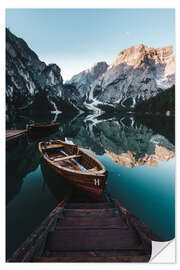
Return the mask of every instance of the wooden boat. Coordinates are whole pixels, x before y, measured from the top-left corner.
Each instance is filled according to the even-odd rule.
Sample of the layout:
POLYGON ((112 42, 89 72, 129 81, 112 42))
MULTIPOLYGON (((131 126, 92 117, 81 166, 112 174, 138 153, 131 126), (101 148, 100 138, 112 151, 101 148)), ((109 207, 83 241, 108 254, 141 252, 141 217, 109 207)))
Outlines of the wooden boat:
POLYGON ((28 133, 34 134, 38 134, 44 132, 52 132, 58 130, 60 123, 56 122, 57 123, 46 123, 34 124, 30 124, 26 125, 26 129, 28 133))
POLYGON ((73 195, 67 194, 64 198, 42 223, 14 253, 8 262, 147 262, 150 260, 152 247, 151 239, 142 226, 136 226, 137 222, 132 223, 127 209, 120 206, 115 206, 114 202, 103 197, 97 202, 86 200, 82 203, 81 193, 77 189, 77 193, 73 195))
POLYGON ((93 195, 98 195, 98 196, 102 194, 104 189, 107 176, 107 172, 103 165, 96 159, 76 146, 72 145, 60 140, 54 140, 56 141, 42 142, 39 143, 39 150, 42 156, 49 166, 55 171, 62 176, 67 179, 78 188, 85 190, 89 193, 93 195))

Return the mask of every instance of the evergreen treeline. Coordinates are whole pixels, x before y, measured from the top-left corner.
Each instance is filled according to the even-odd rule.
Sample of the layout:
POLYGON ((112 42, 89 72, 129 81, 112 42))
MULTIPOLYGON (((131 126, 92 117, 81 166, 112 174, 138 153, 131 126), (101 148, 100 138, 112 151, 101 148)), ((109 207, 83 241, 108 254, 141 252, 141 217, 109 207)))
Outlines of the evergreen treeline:
POLYGON ((147 100, 136 105, 134 111, 137 113, 143 113, 147 112, 151 114, 158 114, 156 113, 164 114, 168 111, 172 112, 171 113, 171 115, 175 115, 175 86, 173 85, 172 87, 166 90, 147 100))

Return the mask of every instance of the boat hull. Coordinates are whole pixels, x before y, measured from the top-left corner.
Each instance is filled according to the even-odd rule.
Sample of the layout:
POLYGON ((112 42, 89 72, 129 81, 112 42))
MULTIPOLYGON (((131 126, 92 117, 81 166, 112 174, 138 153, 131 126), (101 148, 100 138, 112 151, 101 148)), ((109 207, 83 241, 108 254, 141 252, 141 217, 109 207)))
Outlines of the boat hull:
POLYGON ((104 191, 107 175, 100 176, 92 175, 87 175, 83 174, 79 175, 80 174, 74 174, 69 172, 63 171, 65 170, 60 169, 46 161, 47 164, 58 174, 72 183, 76 187, 85 191, 92 195, 97 196, 101 196, 104 191), (99 186, 96 185, 99 184, 99 186))
POLYGON ((47 124, 36 124, 28 125, 27 128, 28 133, 37 135, 40 134, 44 133, 44 132, 46 133, 53 132, 58 130, 60 124, 58 123, 51 123, 47 124))

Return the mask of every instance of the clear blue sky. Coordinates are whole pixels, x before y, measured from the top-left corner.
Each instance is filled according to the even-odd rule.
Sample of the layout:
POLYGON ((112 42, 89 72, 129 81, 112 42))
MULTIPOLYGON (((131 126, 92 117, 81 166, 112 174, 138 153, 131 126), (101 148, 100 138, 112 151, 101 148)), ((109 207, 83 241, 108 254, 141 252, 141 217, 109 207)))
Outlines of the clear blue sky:
POLYGON ((41 60, 47 63, 55 63, 59 65, 62 71, 63 80, 69 79, 74 75, 83 70, 90 67, 98 61, 104 61, 111 63, 112 61, 121 50, 142 43, 148 46, 156 48, 164 46, 171 45, 175 48, 175 13, 174 9, 6 9, 6 26, 16 35, 24 39, 28 44, 38 55, 41 60))

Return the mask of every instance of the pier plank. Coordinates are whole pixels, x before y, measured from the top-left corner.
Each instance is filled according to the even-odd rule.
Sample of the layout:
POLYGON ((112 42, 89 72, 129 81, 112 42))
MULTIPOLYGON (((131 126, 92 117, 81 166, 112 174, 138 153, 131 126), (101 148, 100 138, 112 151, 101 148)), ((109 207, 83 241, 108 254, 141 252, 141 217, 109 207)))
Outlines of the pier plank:
POLYGON ((125 249, 142 249, 142 243, 139 238, 135 231, 131 230, 114 229, 112 230, 100 229, 96 230, 96 229, 85 230, 85 229, 78 230, 70 229, 72 230, 57 231, 49 233, 46 245, 47 250, 53 251, 70 250, 75 250, 73 251, 80 250, 102 250, 125 249))
POLYGON ((93 217, 110 217, 117 216, 117 212, 113 211, 115 210, 113 209, 109 208, 111 209, 65 209, 64 214, 65 217, 79 217, 77 216, 84 217, 88 217, 86 216, 93 217))
POLYGON ((83 217, 84 218, 78 217, 65 217, 67 218, 57 220, 57 228, 64 227, 68 228, 71 227, 76 228, 88 227, 92 228, 97 227, 95 228, 102 227, 110 228, 113 226, 118 226, 125 229, 126 228, 128 228, 128 226, 122 218, 118 217, 103 217, 99 218, 83 217))
POLYGON ((123 256, 82 256, 66 257, 68 256, 62 257, 37 257, 32 261, 37 262, 116 262, 114 263, 121 262, 148 262, 149 260, 149 255, 136 255, 138 256, 130 255, 131 256, 125 255, 121 255, 123 256))
POLYGON ((24 136, 26 134, 26 130, 6 130, 6 139, 7 143, 9 141, 11 141, 17 138, 24 136))

